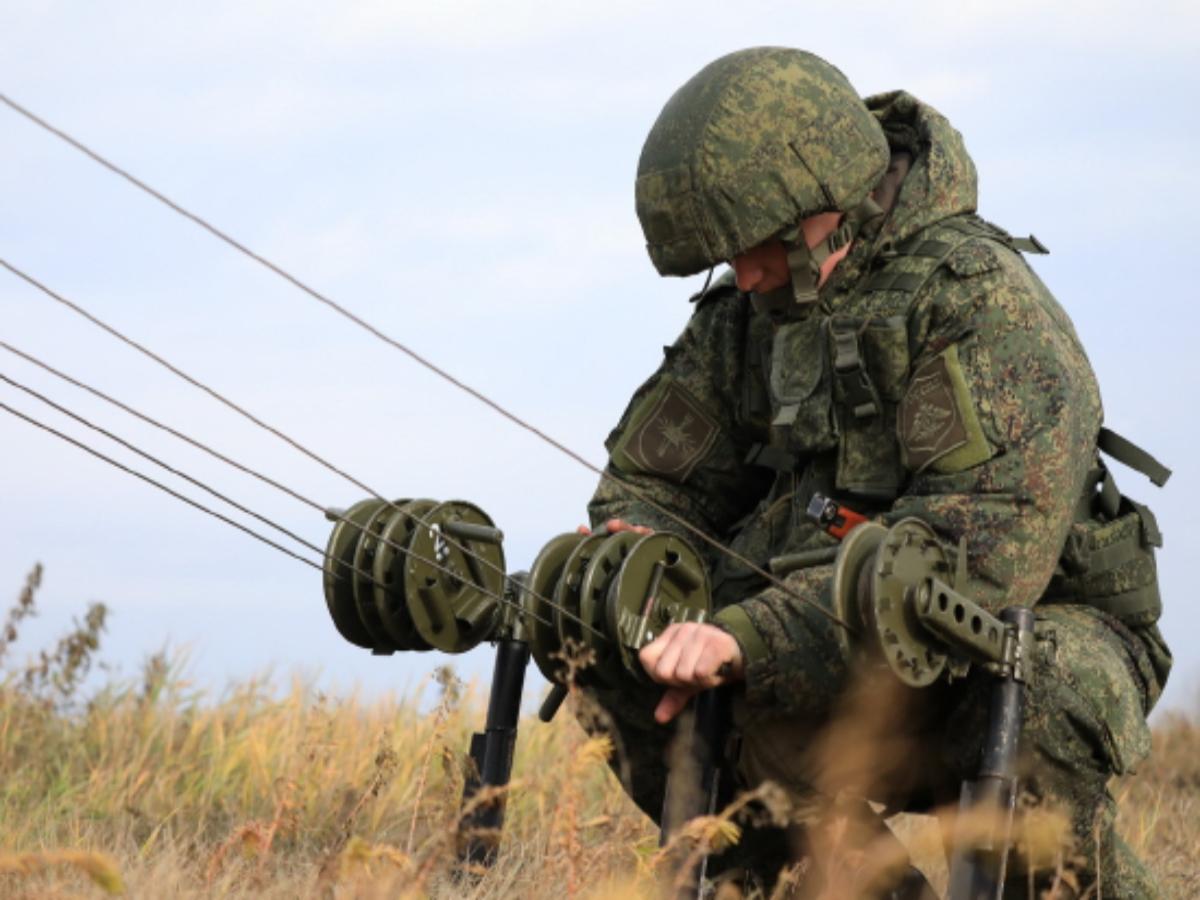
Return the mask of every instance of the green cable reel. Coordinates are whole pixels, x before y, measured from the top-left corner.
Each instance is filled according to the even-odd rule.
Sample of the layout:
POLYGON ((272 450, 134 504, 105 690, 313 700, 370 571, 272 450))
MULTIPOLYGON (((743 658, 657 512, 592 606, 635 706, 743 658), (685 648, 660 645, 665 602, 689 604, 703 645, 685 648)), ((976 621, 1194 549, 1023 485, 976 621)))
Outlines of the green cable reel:
MULTIPOLYGON (((909 517, 888 528, 876 523, 865 523, 852 530, 840 547, 833 578, 833 613, 856 628, 862 639, 853 642, 845 631, 838 632, 847 649, 884 662, 905 685, 917 688, 929 686, 946 672, 959 677, 966 669, 952 656, 945 637, 930 629, 922 601, 925 586, 932 578, 948 582, 952 577, 957 587, 965 586, 965 547, 959 550, 959 570, 956 575, 949 552, 925 522, 909 517)), ((971 618, 992 620, 969 601, 960 597, 961 618, 970 629, 971 618)))
POLYGON ((528 633, 533 658, 546 679, 561 684, 565 675, 561 655, 568 639, 594 652, 594 663, 579 673, 580 682, 591 686, 612 688, 645 679, 637 652, 674 622, 705 621, 711 612, 711 594, 707 572, 698 554, 682 537, 666 533, 644 535, 627 531, 614 534, 600 533, 588 536, 573 533, 560 535, 546 544, 534 563, 520 601, 530 621, 528 633))
POLYGON ((349 642, 367 649, 376 649, 375 638, 361 619, 355 594, 356 576, 353 570, 360 540, 368 523, 379 510, 387 507, 386 500, 368 499, 359 502, 341 514, 331 533, 326 549, 326 557, 323 569, 323 587, 328 610, 339 633, 349 642))
POLYGON ((464 501, 398 500, 392 503, 374 498, 365 500, 338 514, 327 545, 323 582, 327 606, 338 632, 350 642, 378 653, 436 649, 451 653, 466 652, 488 638, 497 626, 506 578, 501 533, 481 509, 464 501))
POLYGON ((645 680, 637 652, 674 622, 704 622, 710 614, 711 592, 704 561, 682 537, 667 533, 644 535, 632 531, 560 534, 543 547, 525 578, 513 578, 517 599, 505 603, 506 575, 501 533, 482 509, 463 501, 438 502, 428 499, 387 501, 372 497, 330 517, 336 520, 328 542, 323 581, 327 606, 338 632, 350 642, 378 653, 437 650, 462 654, 485 641, 505 636, 528 642, 532 658, 549 681, 564 683, 562 654, 569 644, 591 652, 591 662, 578 672, 580 683, 599 688, 617 688, 645 680))
POLYGON ((477 507, 464 501, 452 501, 435 506, 412 533, 404 574, 404 589, 408 607, 418 634, 435 649, 450 653, 466 652, 489 638, 499 619, 506 576, 501 534, 489 517, 477 507))

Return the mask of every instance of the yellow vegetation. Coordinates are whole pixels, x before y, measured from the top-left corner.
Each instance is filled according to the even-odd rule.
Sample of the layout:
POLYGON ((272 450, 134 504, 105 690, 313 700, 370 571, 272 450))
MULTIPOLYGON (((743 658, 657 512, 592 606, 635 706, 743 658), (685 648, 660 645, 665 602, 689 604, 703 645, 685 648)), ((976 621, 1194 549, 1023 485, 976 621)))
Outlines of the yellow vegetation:
MULTIPOLYGON (((671 868, 703 846, 721 847, 740 839, 735 809, 693 823, 675 846, 660 851, 655 828, 628 801, 606 765, 613 746, 604 738, 587 738, 565 707, 553 723, 522 721, 499 861, 491 871, 456 871, 464 751, 483 718, 483 701, 476 685, 464 690, 446 670, 405 697, 326 697, 297 681, 282 691, 262 680, 236 686, 219 699, 191 692, 162 658, 149 663, 142 684, 104 688, 85 703, 31 690, 11 670, 0 689, 0 898, 91 896, 264 898, 433 896, 438 897, 654 897, 672 876, 671 868)), ((1166 718, 1156 730, 1156 753, 1140 775, 1116 785, 1123 834, 1157 872, 1171 897, 1200 897, 1200 728, 1188 718, 1166 718)), ((944 878, 940 839, 931 819, 902 816, 896 827, 917 863, 936 880, 944 878)), ((1033 821, 1022 839, 1045 846, 1056 825, 1033 821)))

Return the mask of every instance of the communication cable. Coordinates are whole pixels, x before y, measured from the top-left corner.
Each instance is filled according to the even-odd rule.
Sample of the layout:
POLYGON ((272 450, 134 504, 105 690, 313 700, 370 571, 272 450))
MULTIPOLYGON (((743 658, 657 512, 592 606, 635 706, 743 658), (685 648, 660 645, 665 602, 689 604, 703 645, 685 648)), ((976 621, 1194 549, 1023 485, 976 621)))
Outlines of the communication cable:
MULTIPOLYGON (((733 559, 802 604, 810 606, 833 623, 853 634, 857 630, 833 612, 811 598, 799 594, 781 579, 653 499, 640 490, 591 462, 585 457, 452 374, 268 259, 257 253, 208 221, 172 200, 159 191, 0 92, 0 102, 44 130, 70 145, 93 160, 239 252, 268 269, 300 290, 408 357, 418 364, 490 408, 504 418, 556 449, 601 478, 618 486, 623 492, 656 510, 716 550, 733 559)), ((277 430, 258 423, 307 455, 313 456, 277 430)), ((0 259, 0 264, 34 284, 38 285, 0 259)), ((357 483, 344 473, 338 472, 353 483, 357 483)), ((210 389, 201 388, 216 396, 210 389)))
MULTIPOLYGON (((293 489, 215 450, 203 443, 127 405, 105 393, 70 376, 31 355, 1 340, 0 347, 116 407, 239 470, 250 475, 335 520, 362 532, 365 528, 293 489)), ((200 483, 164 464, 158 463, 170 471, 194 483, 237 508, 261 520, 328 558, 324 551, 200 483)), ((135 447, 90 423, 33 391, 0 374, 0 378, 33 395, 67 415, 125 445, 135 452, 146 455, 135 447)), ((580 617, 525 585, 524 590, 594 634, 604 636, 580 617)), ((507 573, 448 534, 442 533, 443 540, 509 580, 507 573)), ((379 541, 406 555, 432 566, 445 574, 454 574, 438 564, 388 539, 378 536, 379 541)), ((396 511, 401 508, 365 487, 375 497, 396 511)), ((429 528, 430 523, 417 514, 406 512, 409 517, 429 528)), ((480 586, 480 590, 493 599, 498 597, 480 586)), ((543 624, 552 625, 534 614, 530 614, 543 624)), ((362 576, 374 581, 369 574, 357 572, 362 576)))
MULTIPOLYGON (((363 526, 329 510, 314 500, 224 455, 191 437, 144 414, 100 391, 67 375, 27 353, 0 340, 1 347, 82 389, 234 467, 257 478, 333 519, 361 531, 365 530, 363 526)), ((331 561, 344 566, 374 584, 379 584, 372 575, 347 564, 333 559, 321 548, 183 472, 174 468, 103 428, 92 423, 30 388, 0 373, 0 379, 59 411, 222 500, 240 511, 261 521, 331 561)), ((376 539, 403 554, 431 566, 444 574, 456 574, 439 564, 410 549, 380 535, 376 539)), ((552 600, 525 587, 533 596, 598 636, 605 636, 581 618, 552 600)), ((443 539, 482 563, 489 562, 443 533, 443 539)), ((513 605, 511 601, 476 585, 484 594, 503 603, 513 605)), ((554 625, 531 611, 526 611, 530 616, 550 627, 554 625)), ((421 521, 418 516, 408 513, 414 520, 421 521)), ((493 570, 502 571, 492 564, 493 570)))
MULTIPOLYGON (((173 497, 207 514, 300 562, 323 573, 324 567, 225 515, 116 460, 78 440, 0 401, 1 409, 67 442, 97 458, 163 491, 173 497)), ((248 509, 197 480, 162 462, 120 438, 92 424, 39 394, 0 374, 0 379, 36 397, 57 410, 83 423, 178 476, 209 492, 238 509, 289 535, 306 546, 314 549, 326 559, 330 559, 327 553, 268 519, 248 509)), ((554 625, 506 597, 475 585, 482 593, 501 604, 512 607, 550 627, 554 625)), ((455 572, 422 555, 403 548, 399 548, 409 556, 445 574, 457 576, 455 572)), ((354 573, 378 585, 372 575, 352 566, 348 566, 354 573)), ((577 622, 599 636, 605 637, 581 619, 577 622)), ((571 615, 568 611, 557 608, 566 615, 571 615)))

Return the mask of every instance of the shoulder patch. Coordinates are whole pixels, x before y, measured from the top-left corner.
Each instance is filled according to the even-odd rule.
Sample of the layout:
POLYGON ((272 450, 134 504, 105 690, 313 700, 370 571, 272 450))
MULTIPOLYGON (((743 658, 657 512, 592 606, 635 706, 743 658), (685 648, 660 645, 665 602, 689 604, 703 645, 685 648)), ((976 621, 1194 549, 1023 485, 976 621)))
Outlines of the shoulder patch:
POLYGON ((931 467, 942 474, 963 471, 991 458, 992 450, 984 435, 958 358, 956 345, 952 345, 939 355, 919 366, 913 374, 899 408, 897 419, 898 434, 904 466, 915 473, 931 467))
POLYGON ((643 399, 631 417, 630 425, 613 450, 613 457, 618 466, 629 470, 656 474, 682 484, 712 448, 719 434, 718 423, 704 409, 689 391, 677 382, 664 380, 643 399))
POLYGON ((1001 263, 998 249, 989 241, 982 239, 975 239, 967 241, 954 249, 946 258, 945 265, 958 277, 970 277, 982 274, 1000 267, 1001 263))

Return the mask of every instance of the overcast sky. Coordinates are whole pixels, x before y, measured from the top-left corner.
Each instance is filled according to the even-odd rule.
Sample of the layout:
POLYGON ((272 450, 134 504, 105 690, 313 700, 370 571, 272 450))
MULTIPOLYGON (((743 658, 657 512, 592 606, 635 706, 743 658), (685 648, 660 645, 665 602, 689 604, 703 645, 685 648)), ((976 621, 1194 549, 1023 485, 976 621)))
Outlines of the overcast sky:
MULTIPOLYGON (((1167 543, 1160 559, 1167 633, 1179 659, 1166 702, 1194 707, 1200 668, 1191 560, 1199 557, 1196 280, 1198 139, 1195 112, 1200 16, 1194 3, 859 3, 842 16, 829 4, 566 2, 211 2, 164 14, 165 4, 6 1, 0 8, 0 89, 594 460, 627 399, 686 321, 696 281, 659 280, 646 258, 633 208, 633 174, 643 138, 668 95, 705 63, 730 50, 765 43, 803 46, 838 64, 863 94, 904 87, 941 110, 963 133, 980 170, 981 214, 1019 234, 1034 232, 1053 252, 1034 264, 1074 318, 1100 377, 1109 424, 1151 449, 1177 471, 1165 492, 1122 470, 1123 489, 1157 509, 1167 543)), ((0 254, 388 496, 471 499, 506 530, 509 569, 526 567, 544 541, 582 521, 593 476, 9 111, 0 107, 0 254)), ((93 599, 113 609, 104 656, 127 674, 162 644, 191 647, 193 679, 211 689, 249 673, 305 671, 329 688, 402 689, 440 660, 431 655, 376 659, 340 640, 328 620, 317 573, 5 414, 2 418, 0 597, 14 596, 34 560, 46 564, 41 617, 22 643, 47 642, 93 599)), ((363 494, 8 275, 0 271, 1 337, 329 505, 348 505, 363 494)), ((0 372, 35 387, 322 544, 328 525, 306 507, 143 427, 0 351, 0 372)), ((2 385, 2 399, 100 447, 101 440, 2 385)), ((488 671, 486 652, 455 661, 467 675, 488 671)))

